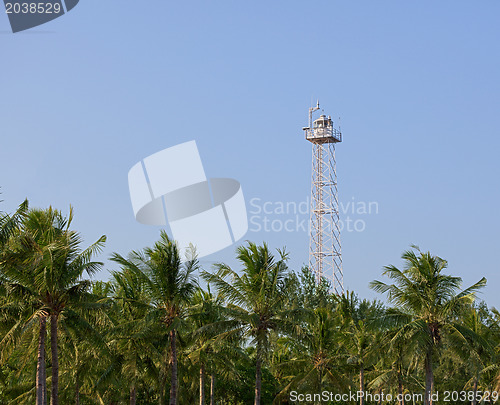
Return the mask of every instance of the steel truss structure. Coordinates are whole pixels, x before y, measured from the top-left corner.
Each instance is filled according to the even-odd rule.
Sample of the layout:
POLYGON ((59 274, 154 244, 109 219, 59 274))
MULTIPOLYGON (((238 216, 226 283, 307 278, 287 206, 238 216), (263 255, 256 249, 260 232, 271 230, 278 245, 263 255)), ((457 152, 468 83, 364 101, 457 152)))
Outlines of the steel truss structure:
POLYGON ((339 129, 334 128, 333 122, 330 117, 322 115, 313 122, 312 117, 313 113, 319 109, 319 101, 316 107, 309 108, 309 127, 304 128, 306 139, 312 143, 312 179, 311 186, 309 267, 319 281, 324 277, 331 282, 334 292, 339 295, 344 292, 343 283, 343 274, 340 236, 340 222, 335 153, 335 144, 342 142, 342 135, 339 129))

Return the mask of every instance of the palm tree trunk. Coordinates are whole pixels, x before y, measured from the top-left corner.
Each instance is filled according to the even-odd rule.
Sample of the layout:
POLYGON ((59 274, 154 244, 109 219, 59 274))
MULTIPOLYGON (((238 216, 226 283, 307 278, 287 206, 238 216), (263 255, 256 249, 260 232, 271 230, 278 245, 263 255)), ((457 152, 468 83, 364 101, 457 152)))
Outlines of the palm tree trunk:
POLYGON ((210 405, 215 405, 215 375, 213 374, 211 374, 210 393, 210 405))
POLYGON ((76 374, 75 395, 75 401, 76 405, 79 405, 80 403, 80 386, 79 381, 78 370, 76 374))
POLYGON ((360 378, 359 387, 361 396, 360 397, 360 405, 364 405, 365 401, 364 400, 364 369, 363 365, 361 365, 359 373, 359 380, 360 378))
POLYGON ((400 397, 399 401, 399 405, 405 405, 404 398, 404 390, 401 375, 399 370, 398 372, 398 393, 400 397))
POLYGON ((425 367, 426 383, 424 403, 426 405, 432 405, 432 394, 434 386, 433 370, 432 365, 432 349, 429 349, 426 356, 425 363, 425 367))
POLYGON ((165 359, 163 367, 160 368, 159 383, 159 405, 166 405, 166 391, 167 379, 168 369, 167 364, 169 365, 170 364, 169 349, 165 350, 165 359))
POLYGON ((322 367, 320 367, 318 368, 319 380, 319 392, 322 392, 323 391, 322 384, 323 376, 322 367))
POLYGON ((46 317, 41 315, 40 320, 39 340, 38 349, 37 370, 36 379, 36 405, 46 405, 46 370, 45 353, 46 331, 46 317))
POLYGON ((135 385, 131 388, 130 393, 130 405, 136 405, 136 398, 137 394, 135 385))
POLYGON ((477 375, 474 379, 473 390, 474 395, 473 399, 471 403, 473 405, 477 405, 477 394, 478 384, 478 380, 477 375))
POLYGON ((52 312, 51 317, 51 344, 52 366, 52 373, 51 396, 51 405, 59 405, 58 398, 59 372, 58 356, 57 339, 58 339, 57 330, 58 315, 52 312))
POLYGON ((205 367, 203 363, 201 364, 200 373, 200 392, 199 390, 200 396, 200 405, 205 405, 205 367))
POLYGON ((177 385, 177 360, 176 339, 176 335, 175 330, 170 331, 171 343, 171 357, 170 361, 171 363, 171 376, 170 399, 170 405, 177 405, 178 388, 177 385))
POLYGON ((260 405, 261 395, 261 379, 262 381, 261 369, 262 361, 260 357, 260 351, 258 348, 257 352, 258 352, 257 356, 256 365, 256 374, 255 395, 255 400, 254 405, 260 405))

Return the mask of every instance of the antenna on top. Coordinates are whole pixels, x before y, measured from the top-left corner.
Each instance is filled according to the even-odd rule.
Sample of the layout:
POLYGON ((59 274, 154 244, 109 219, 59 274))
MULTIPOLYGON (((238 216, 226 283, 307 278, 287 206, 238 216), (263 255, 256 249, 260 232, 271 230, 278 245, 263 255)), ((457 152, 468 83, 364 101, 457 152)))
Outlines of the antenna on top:
POLYGON ((314 112, 320 109, 319 102, 319 100, 317 100, 317 103, 315 107, 310 107, 309 110, 309 128, 312 128, 312 118, 313 112, 314 112))

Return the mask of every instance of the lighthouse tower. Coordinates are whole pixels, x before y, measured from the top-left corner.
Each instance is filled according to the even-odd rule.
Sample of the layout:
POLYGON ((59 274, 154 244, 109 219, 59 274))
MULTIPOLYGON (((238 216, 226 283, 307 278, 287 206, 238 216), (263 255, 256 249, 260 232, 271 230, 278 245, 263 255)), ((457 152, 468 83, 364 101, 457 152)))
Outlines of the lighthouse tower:
POLYGON ((312 176, 311 189, 309 269, 314 272, 318 281, 325 277, 332 282, 334 292, 339 295, 343 293, 343 275, 340 236, 340 225, 335 152, 336 144, 342 142, 342 135, 340 129, 336 129, 330 116, 322 115, 313 121, 313 114, 320 109, 318 101, 317 106, 309 108, 309 126, 303 128, 306 140, 312 143, 312 176))

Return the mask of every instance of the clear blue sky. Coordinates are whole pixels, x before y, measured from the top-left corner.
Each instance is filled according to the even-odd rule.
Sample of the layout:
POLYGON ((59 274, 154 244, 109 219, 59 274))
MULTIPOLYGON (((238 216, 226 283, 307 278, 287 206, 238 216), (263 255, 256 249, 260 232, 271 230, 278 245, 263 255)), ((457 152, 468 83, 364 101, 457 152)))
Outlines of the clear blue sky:
MULTIPOLYGON (((33 206, 45 207, 50 204, 67 212, 70 203, 76 210, 75 226, 89 243, 106 233, 108 241, 104 259, 113 251, 124 253, 154 243, 160 229, 135 223, 126 184, 128 170, 141 159, 164 148, 195 139, 209 177, 232 177, 241 181, 246 200, 302 202, 310 195, 311 148, 302 133, 311 99, 319 98, 325 113, 340 118, 345 141, 337 149, 340 200, 345 204, 354 201, 378 203, 378 213, 349 215, 365 222, 364 232, 343 232, 342 243, 346 286, 367 297, 377 296, 367 288, 370 281, 380 277, 383 265, 400 264, 400 254, 413 243, 448 260, 451 272, 462 277, 467 285, 486 275, 489 285, 482 296, 491 305, 500 307, 497 250, 500 243, 499 187, 500 117, 500 4, 499 0, 466 1, 253 1, 121 1, 83 0, 69 14, 25 33, 11 34, 6 14, 0 14, 1 69, 0 82, 1 109, 0 180, 3 195, 0 210, 11 211, 27 196, 33 206)), ((245 238, 277 247, 286 246, 291 253, 290 266, 297 270, 308 258, 308 234, 303 232, 248 232, 245 238)), ((232 261, 234 246, 203 259, 206 268, 214 261, 232 261)), ((295 217, 271 213, 269 220, 283 220, 295 217)), ((105 270, 98 278, 108 278, 105 270)))

